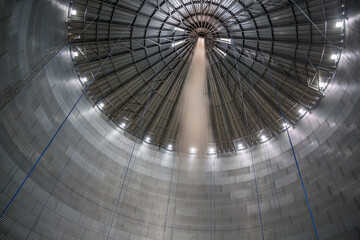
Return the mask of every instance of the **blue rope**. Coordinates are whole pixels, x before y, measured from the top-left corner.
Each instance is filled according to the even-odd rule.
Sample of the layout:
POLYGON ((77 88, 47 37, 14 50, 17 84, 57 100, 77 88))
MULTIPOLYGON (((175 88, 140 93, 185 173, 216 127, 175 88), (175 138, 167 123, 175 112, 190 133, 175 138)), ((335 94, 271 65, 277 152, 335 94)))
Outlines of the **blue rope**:
MULTIPOLYGON (((30 154, 35 148, 40 141, 41 138, 44 134, 45 130, 49 128, 50 127, 52 122, 50 121, 49 121, 45 128, 44 127, 40 134, 38 134, 39 136, 36 141, 34 145, 31 147, 27 154, 24 158, 19 165, 18 164, 15 171, 2 189, 1 188, 0 194, 1 196, 15 176, 22 166, 24 164, 25 160, 27 160, 30 154)), ((55 113, 51 116, 49 120, 51 120, 54 116, 56 116, 60 109, 62 109, 62 108, 69 98, 73 93, 76 89, 74 87, 71 92, 68 94, 63 102, 58 108, 55 113)), ((17 126, 17 124, 14 120, 14 125, 17 126)))
MULTIPOLYGON (((4 215, 6 211, 14 200, 17 195, 37 165, 42 157, 43 157, 45 153, 50 146, 61 129, 75 108, 80 101, 83 96, 90 85, 90 84, 86 87, 85 87, 81 94, 67 115, 61 124, 58 128, 48 144, 47 145, 27 175, 16 192, 13 196, 10 201, 2 212, 0 216, 0 220, 3 215, 4 215)), ((119 38, 114 47, 101 65, 94 76, 90 82, 91 84, 95 79, 95 78, 104 65, 106 63, 112 52, 117 46, 121 39, 122 39, 123 33, 122 36, 119 38)), ((130 24, 129 24, 125 31, 129 28, 130 24)))
MULTIPOLYGON (((295 153, 294 149, 288 128, 286 128, 287 135, 288 137, 292 152, 296 165, 297 169, 300 179, 303 190, 307 204, 312 223, 314 228, 315 234, 318 240, 319 240, 319 238, 317 230, 314 219, 312 213, 310 205, 306 191, 303 181, 300 169, 298 163, 295 153)), ((274 90, 275 95, 278 102, 278 106, 280 110, 282 117, 284 123, 286 124, 286 121, 281 104, 277 91, 274 81, 272 77, 271 71, 266 62, 264 60, 264 64, 269 74, 274 90)), ((259 44, 263 57, 265 57, 263 50, 260 44, 259 44)))
MULTIPOLYGON (((314 135, 315 139, 317 142, 319 146, 319 149, 322 154, 321 157, 323 161, 329 170, 331 179, 333 182, 338 191, 340 192, 340 188, 335 180, 335 178, 333 174, 333 172, 326 158, 324 158, 324 151, 322 150, 322 146, 311 124, 309 119, 308 118, 308 122, 314 135)), ((345 125, 350 129, 349 125, 346 118, 339 105, 339 101, 338 103, 336 103, 334 98, 329 90, 328 91, 329 95, 330 95, 332 100, 336 107, 339 111, 344 119, 345 125)), ((348 208, 345 206, 347 206, 344 199, 341 198, 343 204, 346 212, 350 217, 350 212, 348 208)), ((359 236, 360 236, 360 232, 356 227, 356 226, 351 217, 349 218, 354 228, 358 235, 359 236)), ((302 51, 309 63, 312 64, 311 61, 305 52, 302 51)), ((355 136, 355 138, 359 141, 360 141, 353 131, 350 132, 355 136)), ((300 102, 300 99, 298 95, 295 90, 295 92, 297 97, 299 102, 300 102)))
POLYGON ((31 233, 35 227, 43 211, 46 206, 56 187, 63 174, 65 169, 66 169, 68 164, 70 161, 73 154, 77 148, 78 144, 82 138, 85 131, 92 119, 94 115, 95 111, 93 111, 88 122, 86 124, 81 133, 79 138, 74 146, 72 151, 62 169, 55 183, 51 189, 42 207, 34 222, 29 231, 25 239, 28 239, 31 233))
POLYGON ((22 91, 22 93, 21 94, 16 96, 3 110, 1 114, 0 115, 0 120, 4 117, 6 113, 10 110, 15 103, 22 98, 34 82, 38 80, 54 62, 58 60, 60 56, 67 48, 71 46, 80 35, 97 19, 98 19, 100 15, 110 7, 110 6, 114 1, 115 0, 111 0, 111 2, 104 8, 100 11, 98 15, 93 18, 92 21, 87 24, 83 29, 83 30, 78 33, 69 43, 65 45, 55 57, 42 69, 40 73, 38 73, 36 77, 27 85, 26 91, 22 91))
MULTIPOLYGON (((269 165, 270 163, 271 175, 272 173, 273 183, 274 187, 278 203, 278 206, 283 228, 284 234, 285 239, 287 239, 285 227, 283 217, 281 208, 279 200, 278 192, 275 185, 275 180, 271 165, 270 159, 269 158, 267 162, 266 160, 267 166, 268 170, 269 169, 269 165)), ((259 111, 259 107, 256 94, 253 91, 253 95, 255 99, 256 106, 256 110, 258 117, 262 122, 263 120, 263 119, 260 112, 259 111)), ((250 82, 253 90, 255 91, 255 88, 253 83, 252 76, 251 72, 250 65, 247 64, 245 60, 244 63, 248 68, 250 82)), ((272 190, 272 195, 275 201, 275 199, 274 192, 272 190)), ((239 54, 239 58, 240 60, 240 56, 239 54)), ((267 150, 267 147, 266 148, 267 150)))
MULTIPOLYGON (((134 152, 135 147, 137 143, 137 137, 139 136, 140 130, 141 129, 145 114, 147 111, 148 106, 151 94, 154 87, 155 80, 158 74, 160 64, 163 57, 162 53, 160 53, 161 57, 160 61, 157 64, 156 72, 152 81, 152 83, 147 99, 146 103, 145 108, 141 117, 141 120, 135 136, 136 136, 132 149, 129 160, 127 166, 123 175, 123 179, 120 190, 119 196, 117 200, 116 206, 113 214, 111 223, 108 230, 107 239, 108 239, 115 215, 117 211, 118 206, 123 189, 129 169, 132 159, 134 152)), ((124 203, 128 187, 130 183, 130 179, 129 177, 129 182, 125 190, 124 196, 120 209, 119 217, 117 219, 116 226, 117 226, 120 218, 123 204, 124 203)), ((116 227, 114 233, 114 237, 117 229, 117 227, 116 227)), ((130 175, 131 178, 132 173, 132 169, 130 175)))
MULTIPOLYGON (((71 92, 67 95, 62 103, 57 109, 55 113, 50 116, 49 121, 45 128, 44 127, 40 134, 37 134, 37 136, 39 136, 36 141, 26 155, 19 165, 18 164, 15 171, 2 189, 1 188, 0 195, 6 190, 6 189, 17 173, 24 163, 28 158, 30 154, 35 148, 39 142, 45 131, 45 130, 49 128, 52 123, 51 120, 52 119, 56 116, 60 109, 62 109, 62 108, 69 98, 69 97, 73 95, 73 92, 75 92, 76 88, 72 88, 71 92)), ((15 127, 18 125, 15 121, 14 123, 15 127)), ((95 55, 99 58, 97 54, 95 55)), ((86 59, 88 60, 87 56, 86 59)), ((89 67, 88 67, 89 69, 91 68, 89 67)))
MULTIPOLYGON (((282 224, 283 232, 285 239, 286 240, 287 238, 286 230, 284 222, 283 216, 279 199, 279 197, 275 182, 275 178, 272 167, 270 159, 270 154, 269 154, 267 145, 265 145, 266 152, 268 156, 268 158, 266 162, 268 171, 271 170, 271 174, 273 182, 273 184, 275 191, 277 201, 278 205, 279 212, 281 219, 282 224)), ((275 203, 275 199, 274 192, 272 192, 273 197, 275 203)))
MULTIPOLYGON (((230 33, 231 41, 233 44, 231 44, 233 48, 234 58, 235 64, 236 62, 236 67, 239 83, 242 99, 243 106, 244 112, 244 116, 246 125, 247 133, 250 139, 251 139, 251 136, 248 124, 245 102, 242 86, 239 70, 238 63, 236 57, 236 52, 234 44, 233 40, 232 33, 231 29, 229 27, 230 33)), ((250 145, 250 151, 253 169, 254 180, 256 189, 257 198, 258 210, 259 214, 261 231, 263 240, 265 239, 264 234, 262 219, 261 208, 259 196, 257 180, 256 175, 255 166, 254 162, 253 157, 252 145, 250 145)))

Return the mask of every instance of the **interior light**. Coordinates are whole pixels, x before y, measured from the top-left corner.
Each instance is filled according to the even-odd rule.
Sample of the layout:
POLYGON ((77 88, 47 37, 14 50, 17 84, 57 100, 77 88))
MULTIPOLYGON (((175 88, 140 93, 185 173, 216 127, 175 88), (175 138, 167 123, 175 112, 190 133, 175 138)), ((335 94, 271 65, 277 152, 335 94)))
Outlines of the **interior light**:
POLYGON ((337 54, 333 54, 332 56, 331 54, 331 59, 333 60, 337 60, 338 56, 337 54))
POLYGON ((223 42, 230 44, 231 43, 231 39, 225 38, 218 38, 218 41, 223 42))
POLYGON ((98 106, 102 109, 104 107, 104 103, 100 103, 98 106))
POLYGON ((74 52, 72 53, 74 57, 76 57, 80 54, 78 52, 74 52))
POLYGON ((209 151, 209 153, 215 153, 215 149, 214 148, 210 148, 209 151))
POLYGON ((150 137, 146 137, 145 141, 150 142, 151 138, 150 137))
POLYGON ((76 15, 77 13, 77 11, 73 9, 72 11, 71 9, 71 15, 76 15))
POLYGON ((126 122, 125 124, 124 122, 119 125, 123 128, 125 128, 126 124, 126 122))
POLYGON ((263 141, 267 140, 267 137, 263 135, 261 137, 262 142, 263 141))
POLYGON ((240 149, 244 147, 243 146, 242 144, 238 144, 238 148, 240 149))
POLYGON ((319 87, 322 88, 324 88, 326 84, 325 82, 320 81, 319 83, 319 87))
POLYGON ((225 52, 218 48, 215 49, 223 56, 226 56, 227 54, 225 52))
POLYGON ((184 42, 185 41, 177 41, 179 42, 172 43, 172 47, 173 47, 180 44, 184 42))
POLYGON ((191 149, 190 147, 190 153, 196 153, 196 148, 192 147, 191 149))
POLYGON ((82 78, 81 77, 81 81, 84 83, 88 81, 86 77, 82 78))
POLYGON ((343 21, 338 21, 340 22, 336 22, 336 27, 339 28, 343 26, 343 21))
POLYGON ((286 128, 290 126, 286 123, 283 123, 283 127, 286 128))
POLYGON ((175 26, 174 31, 184 31, 182 32, 186 31, 180 28, 176 27, 175 26))
POLYGON ((302 114, 304 113, 304 111, 301 107, 301 109, 299 109, 299 113, 302 114))
POLYGON ((173 146, 170 144, 168 145, 168 149, 172 149, 173 146))

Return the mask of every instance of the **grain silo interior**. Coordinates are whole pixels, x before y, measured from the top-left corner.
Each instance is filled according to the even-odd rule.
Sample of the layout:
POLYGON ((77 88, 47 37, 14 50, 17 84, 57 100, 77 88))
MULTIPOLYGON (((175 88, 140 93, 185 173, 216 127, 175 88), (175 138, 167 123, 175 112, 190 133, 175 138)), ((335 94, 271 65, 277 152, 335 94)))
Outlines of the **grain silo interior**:
POLYGON ((74 0, 6 0, 0 3, 0 239, 173 240, 303 240, 312 239, 351 240, 360 239, 360 163, 360 2, 356 0, 74 0))

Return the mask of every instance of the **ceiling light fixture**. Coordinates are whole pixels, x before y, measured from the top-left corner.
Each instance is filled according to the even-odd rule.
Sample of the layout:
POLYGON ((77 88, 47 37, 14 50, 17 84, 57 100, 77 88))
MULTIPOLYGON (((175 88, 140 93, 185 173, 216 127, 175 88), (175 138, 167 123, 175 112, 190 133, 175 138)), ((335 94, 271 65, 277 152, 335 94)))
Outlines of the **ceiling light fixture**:
POLYGON ((225 52, 218 48, 215 48, 222 56, 226 56, 227 54, 225 52))
POLYGON ((191 149, 190 147, 190 153, 196 153, 196 148, 192 147, 191 149))
POLYGON ((173 147, 170 143, 168 146, 168 150, 169 148, 171 150, 173 147))
POLYGON ((184 42, 184 39, 183 41, 179 41, 179 42, 172 43, 172 47, 176 47, 175 46, 180 44, 184 42))
POLYGON ((231 43, 231 39, 225 38, 218 38, 218 41, 230 44, 231 43))
POLYGON ((186 31, 180 28, 176 27, 175 26, 174 31, 181 31, 185 32, 186 31))
POLYGON ((120 125, 121 128, 125 128, 126 127, 126 123, 122 122, 120 125))
POLYGON ((76 57, 80 54, 77 52, 72 52, 73 56, 76 57))
POLYGON ((343 21, 338 21, 340 22, 336 22, 335 26, 338 28, 344 27, 343 26, 343 21))
POLYGON ((326 83, 321 81, 319 81, 319 86, 321 89, 325 87, 326 83))
POLYGON ((77 15, 77 11, 73 9, 72 11, 71 9, 71 15, 77 15))
POLYGON ((334 54, 332 55, 331 56, 332 61, 333 60, 337 60, 338 58, 338 54, 334 54))
POLYGON ((86 83, 88 81, 86 77, 82 78, 81 77, 81 81, 84 83, 86 83))
POLYGON ((103 109, 104 105, 104 103, 101 103, 97 106, 99 106, 99 108, 103 109))
POLYGON ((242 149, 243 148, 243 144, 238 144, 238 149, 242 149))
POLYGON ((267 137, 263 135, 262 134, 261 139, 262 141, 266 141, 267 139, 267 137))
POLYGON ((215 153, 215 149, 214 148, 210 148, 209 151, 210 154, 214 154, 215 153))
POLYGON ((150 142, 151 138, 150 137, 146 137, 145 141, 148 142, 150 142))

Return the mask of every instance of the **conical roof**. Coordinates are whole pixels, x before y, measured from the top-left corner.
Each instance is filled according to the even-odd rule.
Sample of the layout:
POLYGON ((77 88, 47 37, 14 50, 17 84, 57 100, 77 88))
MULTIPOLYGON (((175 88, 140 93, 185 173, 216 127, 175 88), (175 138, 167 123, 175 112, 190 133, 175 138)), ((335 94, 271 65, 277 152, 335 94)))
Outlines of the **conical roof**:
POLYGON ((76 10, 76 14, 70 14, 69 25, 69 40, 75 40, 71 50, 79 55, 73 56, 74 65, 84 85, 90 84, 87 93, 109 118, 131 133, 161 147, 171 145, 176 149, 179 126, 176 108, 177 107, 197 38, 202 35, 206 40, 206 53, 209 63, 207 78, 212 129, 218 151, 236 150, 239 144, 245 146, 255 144, 261 141, 261 136, 268 138, 276 135, 285 129, 282 114, 289 126, 293 124, 307 111, 314 107, 321 98, 322 91, 333 75, 342 43, 342 28, 335 24, 341 17, 341 0, 310 0, 306 1, 292 0, 230 0, 224 1, 220 0, 118 1, 74 0, 71 8, 76 10), (82 31, 82 30, 91 21, 95 22, 82 31), (100 12, 100 16, 93 20, 100 12))

